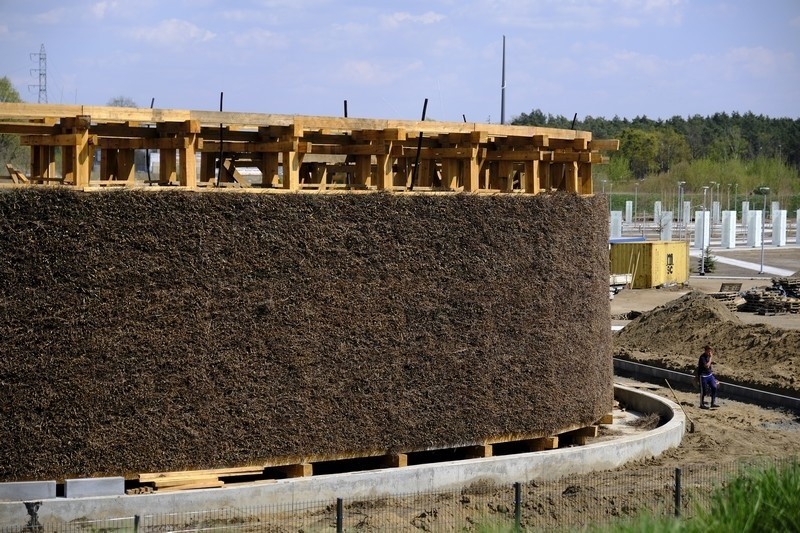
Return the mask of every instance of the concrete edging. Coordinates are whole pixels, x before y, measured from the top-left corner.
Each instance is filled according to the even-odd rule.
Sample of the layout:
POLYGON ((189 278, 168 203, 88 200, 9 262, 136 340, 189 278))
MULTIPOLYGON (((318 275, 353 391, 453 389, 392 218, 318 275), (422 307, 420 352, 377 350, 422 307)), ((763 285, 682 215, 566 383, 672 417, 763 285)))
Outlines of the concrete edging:
MULTIPOLYGON (((728 398, 754 404, 785 408, 800 412, 800 398, 783 395, 720 381, 721 386, 718 392, 719 398, 728 398)), ((621 359, 613 358, 614 372, 620 372, 638 379, 662 380, 667 379, 672 384, 679 384, 697 391, 693 375, 621 359)))
MULTIPOLYGON (((614 385, 615 398, 632 410, 661 415, 667 422, 654 430, 578 447, 520 454, 360 472, 278 480, 270 483, 170 493, 78 498, 59 498, 42 500, 37 517, 40 523, 67 521, 88 517, 93 520, 217 509, 283 505, 306 501, 334 501, 338 497, 364 499, 395 495, 450 490, 479 482, 504 484, 535 479, 554 479, 570 474, 578 474, 618 467, 630 461, 659 455, 666 450, 679 445, 685 432, 686 420, 678 404, 650 393, 619 385, 614 385)), ((0 524, 24 526, 30 518, 23 502, 0 502, 0 524)))

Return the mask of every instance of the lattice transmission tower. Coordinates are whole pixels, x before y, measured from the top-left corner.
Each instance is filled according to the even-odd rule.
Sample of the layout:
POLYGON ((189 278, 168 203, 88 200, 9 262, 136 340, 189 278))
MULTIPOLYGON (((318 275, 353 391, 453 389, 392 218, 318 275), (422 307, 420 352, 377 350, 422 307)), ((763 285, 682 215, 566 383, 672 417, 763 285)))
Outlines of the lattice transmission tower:
POLYGON ((30 69, 31 75, 34 75, 34 71, 38 73, 38 84, 30 84, 28 89, 38 88, 38 103, 48 103, 47 90, 47 71, 45 46, 42 44, 39 52, 30 53, 31 60, 36 60, 38 55, 39 68, 30 69))

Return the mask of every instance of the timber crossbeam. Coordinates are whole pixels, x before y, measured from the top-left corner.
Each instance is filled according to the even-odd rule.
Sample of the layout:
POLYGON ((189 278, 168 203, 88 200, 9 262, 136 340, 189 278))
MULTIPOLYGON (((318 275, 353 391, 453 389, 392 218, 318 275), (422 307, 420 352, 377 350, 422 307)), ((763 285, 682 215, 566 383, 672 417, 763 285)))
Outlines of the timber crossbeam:
POLYGON ((539 127, 456 122, 416 121, 158 109, 149 109, 69 105, 0 103, 0 134, 17 135, 21 144, 31 148, 31 166, 4 176, 7 186, 33 186, 52 183, 89 190, 108 185, 139 187, 178 186, 191 190, 246 189, 262 192, 349 190, 488 192, 514 192, 534 194, 559 190, 592 195, 591 166, 607 161, 604 152, 619 150, 619 140, 593 140, 591 132, 539 127))

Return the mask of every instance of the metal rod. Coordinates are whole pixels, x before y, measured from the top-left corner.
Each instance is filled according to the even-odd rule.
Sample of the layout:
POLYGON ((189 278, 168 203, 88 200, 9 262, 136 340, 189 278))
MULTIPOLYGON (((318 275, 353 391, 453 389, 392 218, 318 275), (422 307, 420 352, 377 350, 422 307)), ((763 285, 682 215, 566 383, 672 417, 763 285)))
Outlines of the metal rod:
MULTIPOLYGON (((146 165, 147 179, 148 185, 152 185, 151 173, 150 168, 151 161, 149 149, 145 149, 146 159, 146 165)), ((150 108, 152 111, 154 104, 154 97, 151 98, 150 108)))
POLYGON ((515 531, 521 531, 521 482, 514 482, 515 512, 515 531))
MULTIPOLYGON (((219 187, 220 179, 222 171, 223 165, 223 126, 222 121, 219 125, 219 141, 220 145, 219 152, 219 159, 218 170, 216 178, 215 187, 219 187)), ((222 112, 223 110, 223 92, 220 92, 220 96, 219 111, 222 112)))
POLYGON ((343 502, 342 498, 337 498, 336 503, 336 529, 337 533, 343 533, 343 502))
MULTIPOLYGON (((412 177, 410 185, 409 190, 413 190, 416 180, 419 163, 423 137, 423 133, 424 132, 420 131, 418 139, 417 148, 415 159, 415 163, 412 172, 412 177)), ((428 102, 428 98, 425 98, 423 108, 421 121, 425 121, 426 113, 428 102)))
POLYGON ((347 118, 348 116, 348 103, 346 99, 344 101, 344 117, 347 118))
POLYGON ((506 67, 505 36, 503 36, 502 53, 502 68, 501 91, 501 112, 500 125, 504 124, 505 110, 505 96, 506 82, 505 75, 506 67))
POLYGON ((676 468, 675 471, 675 516, 680 518, 681 510, 681 468, 676 468))

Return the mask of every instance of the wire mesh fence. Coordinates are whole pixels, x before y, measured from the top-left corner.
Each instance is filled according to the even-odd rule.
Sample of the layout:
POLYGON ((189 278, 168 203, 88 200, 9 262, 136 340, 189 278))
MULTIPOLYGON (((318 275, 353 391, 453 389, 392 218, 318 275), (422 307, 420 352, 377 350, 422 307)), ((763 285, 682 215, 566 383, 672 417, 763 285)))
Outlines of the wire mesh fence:
POLYGON ((339 498, 335 500, 295 502, 283 505, 268 505, 158 514, 147 514, 104 520, 81 519, 66 523, 40 522, 34 514, 26 527, 0 527, 0 533, 44 532, 124 532, 147 533, 188 532, 260 532, 373 531, 389 532, 416 531, 570 531, 607 525, 641 515, 693 517, 698 511, 709 507, 714 491, 754 467, 787 465, 799 459, 761 459, 713 465, 687 465, 680 468, 656 468, 634 465, 618 470, 566 476, 556 480, 529 480, 509 485, 498 485, 477 482, 457 490, 394 495, 369 499, 339 498))

